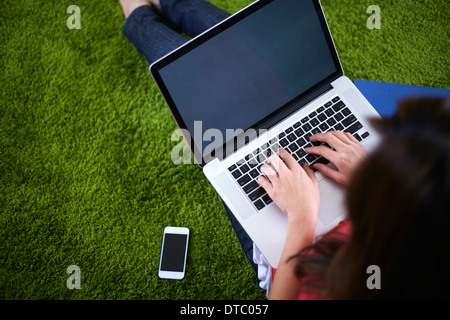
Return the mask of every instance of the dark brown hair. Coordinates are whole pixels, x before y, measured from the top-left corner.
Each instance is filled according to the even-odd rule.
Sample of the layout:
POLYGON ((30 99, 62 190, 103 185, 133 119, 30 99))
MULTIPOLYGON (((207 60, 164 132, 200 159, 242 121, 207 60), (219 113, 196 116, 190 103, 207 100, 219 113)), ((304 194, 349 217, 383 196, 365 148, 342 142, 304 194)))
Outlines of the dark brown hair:
POLYGON ((350 299, 367 299, 450 298, 450 292, 450 133, 450 99, 416 98, 401 101, 395 117, 373 122, 384 137, 378 148, 356 169, 347 191, 346 201, 353 232, 346 242, 341 237, 331 236, 317 242, 297 255, 296 274, 305 280, 301 287, 317 291, 323 298, 350 299), (368 289, 366 282, 369 276, 366 269, 371 265, 379 266, 381 273, 381 289, 368 289))

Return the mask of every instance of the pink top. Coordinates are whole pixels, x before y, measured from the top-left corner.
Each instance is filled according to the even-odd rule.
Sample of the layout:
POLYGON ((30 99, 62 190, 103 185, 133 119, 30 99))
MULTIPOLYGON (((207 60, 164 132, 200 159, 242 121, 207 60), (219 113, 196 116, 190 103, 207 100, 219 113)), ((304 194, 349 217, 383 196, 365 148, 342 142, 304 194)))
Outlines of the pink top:
MULTIPOLYGON (((322 239, 323 239, 330 236, 334 233, 340 233, 344 235, 350 235, 352 226, 351 225, 350 220, 346 219, 341 221, 338 225, 323 236, 322 239)), ((302 290, 299 292, 298 299, 301 300, 319 300, 324 299, 323 297, 319 296, 314 292, 312 292, 308 290, 302 290)), ((272 281, 273 281, 276 271, 276 269, 272 269, 272 281)))

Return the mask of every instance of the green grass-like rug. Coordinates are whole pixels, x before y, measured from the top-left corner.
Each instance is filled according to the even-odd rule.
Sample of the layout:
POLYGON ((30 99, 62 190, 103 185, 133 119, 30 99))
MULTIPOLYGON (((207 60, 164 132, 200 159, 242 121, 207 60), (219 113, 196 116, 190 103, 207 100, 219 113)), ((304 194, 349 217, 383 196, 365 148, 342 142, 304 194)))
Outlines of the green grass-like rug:
MULTIPOLYGON (((198 167, 191 165, 173 165, 170 152, 177 142, 170 141, 171 134, 177 127, 148 71, 148 65, 120 32, 124 19, 118 1, 4 1, 0 4, 1 30, 0 54, 1 64, 0 145, 0 299, 264 299, 266 293, 257 287, 255 276, 242 251, 219 198, 198 167), (160 280, 157 275, 162 231, 166 225, 185 226, 192 230, 186 277, 183 281, 160 280), (68 30, 66 8, 73 3, 81 8, 81 29, 68 30), (81 271, 81 289, 69 290, 66 285, 69 265, 78 265, 81 271)), ((322 4, 346 74, 350 78, 449 88, 449 10, 446 0, 409 1, 338 1, 324 0, 322 4), (381 30, 370 30, 366 27, 367 7, 377 3, 381 9, 381 30)), ((210 1, 229 12, 235 12, 252 2, 248 0, 210 1)))

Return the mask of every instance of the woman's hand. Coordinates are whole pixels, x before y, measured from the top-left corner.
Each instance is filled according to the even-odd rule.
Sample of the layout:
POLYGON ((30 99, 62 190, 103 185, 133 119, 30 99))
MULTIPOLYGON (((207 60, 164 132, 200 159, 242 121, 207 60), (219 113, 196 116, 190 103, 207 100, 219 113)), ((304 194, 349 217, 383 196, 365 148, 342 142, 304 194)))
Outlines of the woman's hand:
POLYGON ((287 214, 289 222, 295 222, 310 226, 314 232, 316 225, 320 199, 319 187, 318 182, 313 171, 306 165, 303 169, 290 154, 285 149, 279 148, 279 155, 273 154, 268 160, 268 164, 262 165, 261 170, 267 177, 261 176, 257 179, 259 183, 279 207, 279 208, 287 214))
POLYGON ((332 149, 326 146, 310 147, 305 149, 306 152, 322 156, 333 163, 338 170, 336 170, 324 164, 317 163, 313 167, 324 175, 343 185, 347 186, 354 170, 361 161, 367 156, 368 152, 360 142, 349 133, 345 133, 340 131, 333 131, 329 132, 316 134, 310 137, 310 141, 320 141, 325 142, 335 150, 332 149))

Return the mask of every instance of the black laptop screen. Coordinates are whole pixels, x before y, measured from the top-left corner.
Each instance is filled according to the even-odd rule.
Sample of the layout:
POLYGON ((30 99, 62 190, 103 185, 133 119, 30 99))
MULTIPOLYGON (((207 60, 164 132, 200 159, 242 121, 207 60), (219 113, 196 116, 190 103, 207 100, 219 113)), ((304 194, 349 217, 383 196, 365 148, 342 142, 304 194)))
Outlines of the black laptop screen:
POLYGON ((329 46, 313 1, 283 0, 274 0, 247 17, 233 25, 161 68, 158 73, 187 129, 193 134, 195 121, 202 121, 202 130, 213 128, 219 129, 226 138, 226 129, 248 129, 287 103, 337 71, 329 46))

